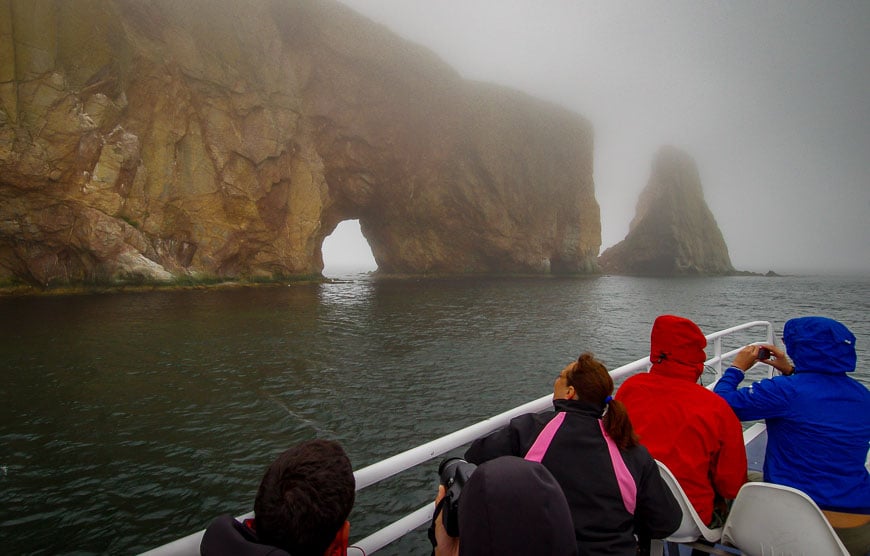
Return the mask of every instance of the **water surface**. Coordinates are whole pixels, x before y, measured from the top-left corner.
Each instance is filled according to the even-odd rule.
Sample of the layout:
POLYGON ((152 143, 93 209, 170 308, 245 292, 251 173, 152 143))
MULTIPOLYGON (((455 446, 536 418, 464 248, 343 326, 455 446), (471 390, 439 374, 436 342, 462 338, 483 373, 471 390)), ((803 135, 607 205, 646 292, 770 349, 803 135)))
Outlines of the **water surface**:
MULTIPOLYGON (((771 320, 780 332, 786 319, 809 314, 826 315, 846 323, 858 337, 860 380, 869 385, 870 279, 729 277, 667 280, 623 277, 502 279, 382 280, 356 275, 333 283, 227 290, 199 290, 30 298, 0 298, 0 489, 0 545, 7 554, 136 553, 200 529, 220 513, 240 514, 249 511, 264 467, 287 446, 316 436, 336 439, 345 446, 356 469, 548 393, 557 372, 581 351, 591 350, 613 368, 647 354, 650 324, 659 313, 674 313, 694 319, 707 333, 749 320, 771 320)), ((353 540, 371 532, 384 521, 414 510, 434 495, 436 461, 362 492, 351 518, 353 540)), ((422 532, 386 549, 383 554, 429 554, 422 532)))

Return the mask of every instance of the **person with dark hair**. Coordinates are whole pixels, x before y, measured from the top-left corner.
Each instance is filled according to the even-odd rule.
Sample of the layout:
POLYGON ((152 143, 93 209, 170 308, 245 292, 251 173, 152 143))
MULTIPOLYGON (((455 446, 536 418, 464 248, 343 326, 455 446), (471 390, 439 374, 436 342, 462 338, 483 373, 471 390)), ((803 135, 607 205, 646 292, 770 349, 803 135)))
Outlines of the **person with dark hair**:
POLYGON ((740 422, 732 409, 718 395, 697 383, 704 369, 706 338, 700 328, 692 320, 672 315, 662 315, 655 319, 651 332, 650 351, 651 368, 648 373, 637 374, 627 379, 617 390, 616 399, 624 403, 641 441, 653 457, 664 464, 676 478, 701 520, 707 525, 719 526, 723 525, 727 499, 732 501, 747 478, 747 460, 740 422), (720 509, 714 517, 715 506, 720 509))
POLYGON ((337 442, 326 440, 311 440, 284 451, 267 469, 260 484, 254 505, 254 518, 240 523, 228 515, 219 517, 205 530, 199 551, 205 556, 240 555, 346 556, 349 537, 349 524, 347 520, 355 500, 355 482, 351 464, 343 448, 337 442))
POLYGON ((436 501, 436 513, 434 519, 434 556, 577 556, 577 551, 571 515, 565 495, 551 473, 541 464, 513 456, 503 456, 484 463, 475 469, 462 489, 458 504, 458 519, 459 537, 451 537, 444 525, 439 503, 445 497, 445 487, 441 484, 436 501))
POLYGON ((793 365, 782 350, 774 345, 749 345, 739 352, 714 389, 734 410, 741 420, 766 420, 767 441, 763 472, 765 481, 802 490, 819 506, 850 553, 861 556, 870 553, 870 470, 868 463, 870 440, 870 389, 846 374, 855 371, 857 360, 854 335, 843 323, 824 317, 811 316, 792 319, 785 323, 782 338, 793 365), (779 370, 783 375, 758 381, 747 387, 738 388, 746 371, 759 360, 779 370), (760 347, 769 350, 770 357, 759 358, 760 347))
POLYGON ((583 353, 578 359, 565 367, 554 382, 554 412, 527 414, 512 419, 508 426, 473 442, 465 454, 465 460, 479 465, 498 456, 511 455, 542 463, 552 474, 563 490, 571 510, 575 537, 579 555, 602 554, 633 556, 637 549, 636 535, 662 539, 676 530, 681 523, 682 513, 672 493, 659 474, 658 466, 643 446, 639 444, 624 406, 612 398, 613 381, 603 364, 590 353, 583 353))

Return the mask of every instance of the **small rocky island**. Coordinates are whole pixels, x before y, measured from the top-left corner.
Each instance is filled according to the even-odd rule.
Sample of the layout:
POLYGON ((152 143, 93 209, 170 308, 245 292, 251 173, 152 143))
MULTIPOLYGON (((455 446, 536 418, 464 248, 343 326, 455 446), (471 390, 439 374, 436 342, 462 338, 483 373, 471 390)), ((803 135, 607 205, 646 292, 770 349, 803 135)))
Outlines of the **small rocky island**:
POLYGON ((726 243, 712 213, 705 202, 698 170, 694 161, 689 155, 673 147, 664 147, 657 154, 652 165, 652 171, 648 184, 641 194, 628 234, 623 241, 604 251, 598 261, 603 272, 615 274, 666 276, 697 275, 721 275, 734 273, 726 243))

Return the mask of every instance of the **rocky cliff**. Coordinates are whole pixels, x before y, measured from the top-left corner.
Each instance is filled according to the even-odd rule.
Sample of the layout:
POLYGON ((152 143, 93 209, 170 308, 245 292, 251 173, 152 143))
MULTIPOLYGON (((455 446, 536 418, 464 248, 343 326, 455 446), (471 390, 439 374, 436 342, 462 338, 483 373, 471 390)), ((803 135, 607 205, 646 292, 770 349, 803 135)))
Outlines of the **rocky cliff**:
POLYGON ((168 280, 182 276, 256 279, 318 274, 322 269, 321 244, 341 220, 358 218, 381 271, 390 273, 579 272, 595 271, 601 225, 592 182, 592 132, 589 123, 575 114, 506 89, 465 81, 433 55, 329 0, 253 0, 0 0, 0 282, 41 285, 168 280))
POLYGON ((700 177, 694 161, 689 155, 672 147, 665 147, 658 152, 653 162, 650 180, 641 194, 628 234, 623 241, 603 252, 599 259, 599 264, 603 272, 616 274, 672 276, 677 275, 706 275, 727 274, 734 271, 725 242, 716 222, 704 199, 700 177))

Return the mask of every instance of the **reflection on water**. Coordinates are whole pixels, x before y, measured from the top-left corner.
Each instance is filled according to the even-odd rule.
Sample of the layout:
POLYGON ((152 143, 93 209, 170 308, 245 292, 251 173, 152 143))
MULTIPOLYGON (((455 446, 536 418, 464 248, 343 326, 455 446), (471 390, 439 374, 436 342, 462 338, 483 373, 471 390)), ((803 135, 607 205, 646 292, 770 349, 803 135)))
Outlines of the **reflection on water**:
MULTIPOLYGON (((376 280, 362 274, 330 283, 231 290, 163 292, 0 300, 0 483, 3 489, 0 523, 4 553, 133 553, 200 529, 218 514, 249 512, 261 473, 274 456, 289 445, 313 437, 332 437, 346 445, 355 469, 547 393, 555 374, 581 351, 592 350, 612 368, 646 354, 651 323, 659 313, 683 314, 709 331, 756 319, 773 320, 779 330, 788 317, 821 313, 846 322, 858 336, 860 378, 868 384, 869 280, 730 278, 667 280, 611 277, 571 279, 549 278, 470 280, 376 280)), ((380 523, 418 508, 434 494, 436 462, 361 493, 351 518, 353 539, 368 534, 380 523)), ((416 534, 384 554, 428 553, 424 534, 416 534)))

